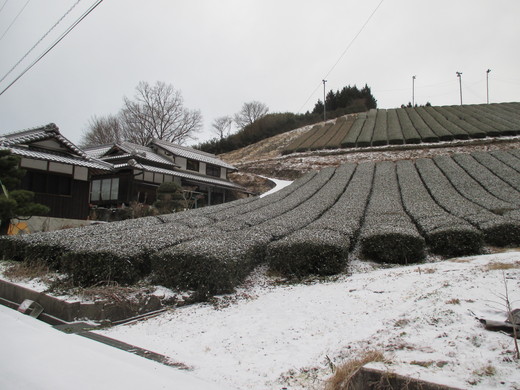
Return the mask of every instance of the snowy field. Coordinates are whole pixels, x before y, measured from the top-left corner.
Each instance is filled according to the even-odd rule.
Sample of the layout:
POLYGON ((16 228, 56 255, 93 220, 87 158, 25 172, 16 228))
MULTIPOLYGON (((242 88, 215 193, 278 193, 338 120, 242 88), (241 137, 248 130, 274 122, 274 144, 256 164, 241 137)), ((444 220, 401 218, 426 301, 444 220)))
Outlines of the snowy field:
POLYGON ((400 267, 377 269, 366 263, 354 262, 352 275, 300 284, 280 284, 260 270, 234 295, 218 297, 214 302, 174 309, 158 317, 101 331, 99 333, 163 354, 190 367, 193 374, 221 385, 244 389, 322 389, 326 378, 330 376, 332 364, 338 366, 368 350, 382 351, 389 362, 373 364, 382 369, 461 388, 482 389, 500 388, 520 390, 520 364, 514 357, 514 340, 508 335, 485 330, 475 316, 499 320, 505 320, 504 295, 506 282, 513 307, 520 307, 520 251, 471 257, 400 267))
POLYGON ((485 330, 475 317, 505 320, 503 296, 506 282, 513 307, 520 307, 520 251, 510 252, 469 257, 402 267, 382 268, 356 260, 351 263, 351 274, 297 284, 290 284, 266 275, 264 270, 258 270, 235 294, 217 297, 211 302, 172 309, 158 317, 98 331, 102 334, 167 356, 190 367, 189 372, 168 367, 78 336, 64 334, 41 322, 0 306, 0 389, 110 389, 122 388, 177 389, 323 389, 324 382, 331 374, 331 369, 370 350, 383 352, 388 363, 373 363, 374 367, 461 388, 476 389, 520 389, 520 363, 514 359, 514 343, 510 336, 485 330))

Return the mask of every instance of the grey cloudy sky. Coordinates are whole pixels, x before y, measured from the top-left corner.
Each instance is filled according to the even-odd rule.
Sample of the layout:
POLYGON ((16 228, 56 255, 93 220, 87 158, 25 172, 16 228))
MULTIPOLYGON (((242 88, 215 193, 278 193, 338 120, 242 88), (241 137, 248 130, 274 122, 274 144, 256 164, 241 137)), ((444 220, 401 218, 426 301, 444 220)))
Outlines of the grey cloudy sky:
MULTIPOLYGON (((199 141, 211 138, 211 123, 216 117, 235 114, 244 102, 258 100, 269 106, 271 112, 304 112, 313 108, 315 102, 323 96, 322 78, 327 78, 327 90, 337 90, 347 85, 370 86, 380 108, 393 108, 412 100, 412 75, 416 75, 415 88, 416 103, 442 105, 459 104, 459 87, 456 71, 462 71, 463 100, 465 104, 486 102, 486 70, 489 69, 490 102, 520 101, 520 0, 384 0, 370 21, 354 42, 350 43, 382 0, 105 0, 46 56, 0 97, 0 134, 55 122, 67 138, 78 144, 91 116, 118 113, 124 96, 132 97, 139 81, 165 81, 181 91, 187 107, 200 110, 204 118, 204 131, 199 134, 199 141)), ((0 79, 4 76, 55 23, 75 4, 77 0, 0 0, 0 79), (13 25, 8 27, 26 3, 13 25)), ((82 0, 0 85, 0 92, 93 4, 95 0, 82 0)))

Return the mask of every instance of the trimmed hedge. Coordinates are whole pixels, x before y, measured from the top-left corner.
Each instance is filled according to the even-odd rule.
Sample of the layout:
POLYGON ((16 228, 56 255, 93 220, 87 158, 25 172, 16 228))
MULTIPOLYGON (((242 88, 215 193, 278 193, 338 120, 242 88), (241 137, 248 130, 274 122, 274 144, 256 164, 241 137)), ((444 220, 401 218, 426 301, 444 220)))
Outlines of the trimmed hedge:
POLYGON ((257 231, 247 230, 241 232, 214 234, 157 252, 152 255, 151 260, 154 281, 167 287, 195 290, 203 297, 231 292, 251 271, 263 259, 266 246, 271 240, 270 236, 257 231))
POLYGON ((387 127, 388 129, 387 120, 387 111, 383 109, 379 109, 377 112, 374 129, 372 140, 372 146, 379 146, 388 144, 388 140, 387 127))
POLYGON ((467 221, 483 232, 485 241, 493 245, 515 245, 520 243, 520 221, 516 221, 512 219, 497 215, 461 196, 442 172, 436 165, 432 159, 418 159, 415 164, 422 179, 432 196, 438 204, 448 212, 467 221), (501 237, 501 232, 510 231, 507 235, 501 237))
POLYGON ((367 208, 364 223, 360 235, 360 244, 362 254, 376 261, 406 264, 424 259, 425 240, 419 233, 417 229, 404 210, 402 204, 395 169, 395 163, 385 161, 376 164, 372 193, 367 208))
POLYGON ((456 256, 480 253, 483 242, 482 233, 467 222, 447 212, 438 206, 425 187, 412 161, 404 160, 396 162, 398 179, 404 208, 415 223, 425 238, 432 252, 447 256, 456 256))
POLYGON ((515 170, 508 165, 498 159, 491 154, 487 152, 475 152, 470 155, 478 162, 489 170, 495 175, 518 191, 520 191, 520 176, 519 172, 515 170))
POLYGON ((322 125, 320 124, 321 125, 316 125, 311 128, 311 129, 295 139, 284 149, 283 154, 293 153, 300 150, 300 146, 307 141, 308 137, 309 138, 321 129, 322 125))
MULTIPOLYGON (((475 158, 470 155, 464 154, 455 154, 451 158, 489 193, 501 200, 509 203, 517 207, 520 206, 520 192, 501 179, 492 171, 478 162, 475 158)), ((515 175, 519 180, 518 180, 520 184, 520 173, 519 175, 515 175)))
POLYGON ((228 222, 231 227, 234 224, 245 226, 255 226, 280 216, 296 208, 305 202, 319 191, 323 186, 327 184, 335 172, 335 168, 330 167, 322 170, 312 179, 284 198, 276 202, 270 202, 267 206, 257 210, 239 215, 228 222))
POLYGON ((355 239, 361 226, 372 187, 373 177, 376 165, 372 162, 368 162, 357 165, 353 164, 348 164, 341 166, 347 169, 351 169, 354 173, 345 191, 334 205, 311 224, 306 228, 316 230, 332 230, 341 233, 352 243, 355 239))
POLYGON ((485 189, 480 183, 475 180, 460 166, 449 156, 436 156, 433 160, 442 171, 459 193, 471 201, 496 214, 501 215, 516 208, 515 205, 497 198, 485 189))
POLYGON ((419 107, 415 109, 418 114, 422 119, 427 126, 433 131, 440 141, 450 141, 454 139, 454 134, 440 124, 439 121, 442 119, 437 114, 437 118, 434 118, 431 111, 429 111, 424 107, 419 107))
POLYGON ((439 138, 436 133, 433 132, 424 121, 422 117, 418 113, 415 108, 403 108, 405 109, 400 109, 405 111, 410 119, 414 127, 420 135, 422 142, 439 142, 439 138))
MULTIPOLYGON (((405 142, 406 136, 404 135, 400 125, 398 115, 396 109, 387 109, 388 139, 388 143, 393 145, 396 144, 402 144, 405 142)), ((409 142, 412 143, 414 142, 409 142)))
POLYGON ((367 113, 362 113, 357 115, 357 117, 355 121, 350 128, 347 134, 341 143, 341 146, 346 148, 355 147, 358 138, 360 134, 365 122, 367 118, 367 113))
POLYGON ((396 109, 395 111, 398 117, 400 123, 402 127, 403 136, 406 144, 417 144, 422 141, 421 136, 411 121, 405 109, 396 109))
POLYGON ((470 138, 486 138, 486 132, 475 126, 472 121, 470 121, 466 118, 458 116, 455 110, 451 107, 434 107, 435 110, 441 114, 446 117, 447 121, 452 123, 460 128, 467 133, 470 138))
POLYGON ((337 118, 340 122, 341 126, 336 133, 331 139, 329 144, 325 147, 329 149, 339 148, 341 147, 341 143, 345 138, 349 132, 354 123, 356 119, 355 115, 350 115, 347 117, 337 118), (344 120, 340 119, 344 118, 344 120))
POLYGON ((331 275, 339 273, 343 271, 347 262, 350 241, 343 234, 330 230, 302 229, 291 234, 283 239, 270 243, 267 248, 266 259, 271 270, 278 272, 285 276, 289 276, 302 277, 310 275, 331 275))
POLYGON ((376 119, 377 109, 371 109, 368 113, 366 119, 363 124, 363 126, 360 131, 359 135, 356 141, 356 147, 366 147, 371 146, 371 143, 373 135, 376 119))

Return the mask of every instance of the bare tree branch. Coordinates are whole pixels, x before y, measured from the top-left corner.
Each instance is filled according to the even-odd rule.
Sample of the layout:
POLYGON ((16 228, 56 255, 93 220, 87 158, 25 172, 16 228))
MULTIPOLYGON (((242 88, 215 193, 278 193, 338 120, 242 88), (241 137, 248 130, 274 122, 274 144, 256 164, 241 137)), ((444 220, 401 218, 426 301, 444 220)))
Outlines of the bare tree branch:
POLYGON ((110 115, 99 117, 95 116, 90 119, 86 131, 84 131, 80 145, 84 147, 112 143, 120 143, 123 139, 123 132, 118 117, 110 115))
POLYGON ((257 101, 251 101, 253 102, 244 103, 240 111, 234 116, 234 120, 238 128, 242 129, 249 125, 253 123, 264 116, 268 113, 269 109, 265 104, 257 101))

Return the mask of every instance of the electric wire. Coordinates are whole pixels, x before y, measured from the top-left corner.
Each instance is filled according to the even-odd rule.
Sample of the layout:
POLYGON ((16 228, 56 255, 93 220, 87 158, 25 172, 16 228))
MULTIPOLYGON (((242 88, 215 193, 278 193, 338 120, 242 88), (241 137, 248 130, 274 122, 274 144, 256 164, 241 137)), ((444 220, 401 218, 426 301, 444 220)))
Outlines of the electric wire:
MULTIPOLYGON (((325 75, 322 80, 324 80, 329 76, 336 67, 347 52, 363 31, 384 1, 385 0, 381 0, 372 12, 360 29, 347 46, 338 59, 335 63, 325 75)), ((322 83, 320 82, 305 102, 297 112, 301 112, 303 108, 308 102, 320 87, 322 83)))
POLYGON ((1 13, 8 1, 9 0, 5 0, 1 8, 0 9, 0 13, 1 13))
POLYGON ((93 5, 79 18, 54 42, 49 48, 34 61, 18 76, 4 89, 0 92, 0 96, 2 95, 13 85, 28 71, 35 65, 47 54, 79 24, 83 20, 104 0, 97 0, 95 4, 93 5))
POLYGON ((29 50, 0 80, 1 84, 8 76, 36 47, 36 46, 40 44, 55 27, 72 11, 81 0, 77 0, 71 8, 52 26, 29 50))
MULTIPOLYGON (((4 32, 0 38, 0 42, 1 41, 14 24, 18 18, 25 9, 31 0, 27 0, 27 1, 20 11, 18 13, 10 24, 4 32)), ((5 7, 5 2, 4 5, 5 7)), ((3 10, 3 5, 2 8, 3 10)))

